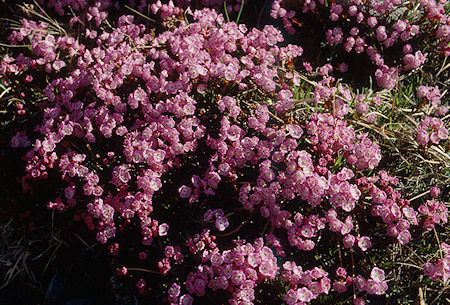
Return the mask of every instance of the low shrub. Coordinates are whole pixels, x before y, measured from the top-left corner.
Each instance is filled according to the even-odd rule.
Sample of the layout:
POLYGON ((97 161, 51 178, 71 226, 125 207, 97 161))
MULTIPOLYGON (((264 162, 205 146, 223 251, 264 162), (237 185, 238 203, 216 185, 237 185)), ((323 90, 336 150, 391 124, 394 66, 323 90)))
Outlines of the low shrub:
MULTIPOLYGON (((332 77, 333 66, 328 64, 317 69, 319 82, 309 80, 295 70, 295 61, 302 57, 303 49, 297 45, 278 46, 284 39, 280 31, 269 25, 260 30, 228 21, 213 9, 191 10, 158 1, 148 6, 154 18, 133 10, 135 15, 122 15, 113 20, 116 9, 106 3, 81 2, 77 5, 54 1, 47 4, 58 12, 51 16, 39 8, 22 7, 27 15, 8 38, 15 52, 2 58, 0 69, 3 85, 40 84, 34 90, 40 99, 33 117, 25 111, 17 114, 28 116, 28 124, 11 139, 11 146, 26 148, 26 175, 21 179, 23 192, 31 192, 38 181, 48 181, 54 188, 54 198, 45 204, 48 208, 67 213, 96 233, 97 242, 107 245, 119 277, 132 279, 139 292, 152 300, 180 304, 225 299, 231 304, 261 303, 266 297, 262 289, 273 292, 271 302, 283 301, 287 304, 304 304, 310 302, 342 302, 353 300, 353 304, 364 304, 364 299, 387 298, 394 293, 387 283, 395 280, 395 264, 382 256, 394 247, 404 247, 447 221, 447 206, 439 198, 440 189, 434 186, 427 201, 407 200, 402 191, 403 181, 384 160, 390 154, 374 131, 385 118, 386 91, 359 93, 332 77), (67 23, 58 23, 55 18, 63 18, 67 23), (32 15, 46 20, 33 21, 32 15)), ((432 118, 426 116, 434 109, 445 115, 438 87, 418 87, 417 97, 422 99, 421 124, 408 130, 409 146, 440 150, 447 137, 448 117, 432 118)), ((423 264, 423 273, 431 279, 446 284, 448 279, 448 243, 439 241, 441 257, 423 264)), ((381 63, 378 69, 389 77, 377 76, 380 87, 393 88, 390 68, 381 63)), ((332 22, 340 20, 344 8, 333 2, 330 7, 332 22)), ((419 56, 419 65, 395 67, 395 74, 422 66, 424 57, 419 56)), ((360 18, 369 34, 378 19, 360 18)), ((282 17, 295 17, 284 12, 276 0, 273 13, 282 17)), ((408 25, 405 42, 418 33, 408 25)), ((380 14, 392 7, 372 7, 380 14)), ((441 150, 444 165, 449 156, 441 150)), ((30 96, 30 89, 24 88, 24 97, 30 96)), ((443 15, 438 11, 428 19, 443 15)))

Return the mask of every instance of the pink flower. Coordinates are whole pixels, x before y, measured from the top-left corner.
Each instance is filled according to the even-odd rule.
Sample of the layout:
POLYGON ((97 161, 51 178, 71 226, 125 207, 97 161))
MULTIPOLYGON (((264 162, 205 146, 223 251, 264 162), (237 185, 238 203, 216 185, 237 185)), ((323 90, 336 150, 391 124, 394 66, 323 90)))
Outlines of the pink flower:
POLYGON ((286 129, 289 133, 290 136, 295 139, 299 139, 303 133, 303 132, 302 128, 298 125, 294 124, 288 124, 287 126, 286 124, 286 129))
POLYGON ((409 231, 407 230, 403 230, 398 234, 397 238, 400 244, 408 244, 411 238, 411 235, 409 231))
POLYGON ((250 253, 247 259, 249 265, 254 268, 260 264, 261 263, 261 259, 259 254, 257 253, 250 253))
POLYGON ((272 279, 273 278, 276 276, 278 269, 278 267, 267 261, 263 262, 259 265, 259 272, 264 276, 272 279))
POLYGON ((52 66, 54 70, 59 70, 65 67, 66 65, 66 63, 62 60, 56 60, 53 64, 52 66))
POLYGON ((310 290, 305 287, 304 287, 297 290, 298 294, 298 299, 300 302, 304 302, 306 303, 311 301, 314 295, 313 294, 310 290))
POLYGON ((417 134, 417 138, 416 138, 418 143, 424 146, 427 145, 428 141, 429 141, 429 137, 428 133, 427 133, 423 131, 419 131, 417 134))
POLYGON ((343 239, 344 248, 348 249, 349 248, 353 247, 353 246, 355 242, 355 237, 353 235, 349 234, 347 234, 343 239))
POLYGON ((326 294, 328 294, 331 287, 331 280, 327 277, 323 277, 320 281, 320 283, 321 291, 326 294))
POLYGON ((179 194, 181 198, 189 198, 191 194, 192 190, 191 188, 185 185, 181 186, 178 190, 179 194))
POLYGON ((120 275, 126 275, 128 270, 127 269, 124 265, 123 267, 117 270, 117 273, 120 275))
POLYGON ((358 238, 358 244, 359 248, 363 251, 367 251, 368 249, 372 247, 372 245, 369 237, 365 236, 358 238))
POLYGON ((336 271, 336 274, 341 277, 346 277, 347 273, 345 268, 341 267, 338 267, 336 271))
POLYGON ((166 258, 169 258, 173 256, 175 252, 174 249, 174 247, 172 246, 166 246, 165 248, 165 252, 164 250, 166 258))
POLYGON ((233 270, 231 274, 231 281, 236 285, 240 285, 245 281, 246 277, 243 271, 241 270, 233 270))
POLYGON ((380 283, 384 281, 385 279, 385 274, 383 270, 377 267, 374 267, 372 270, 370 275, 373 280, 378 283, 380 283))
POLYGON ((367 20, 367 24, 368 22, 369 27, 374 28, 377 24, 378 23, 377 18, 372 16, 373 17, 369 17, 367 20))
POLYGON ((297 303, 298 297, 298 293, 297 291, 293 289, 289 289, 284 298, 284 299, 288 305, 292 305, 297 303))
POLYGON ((228 219, 226 217, 220 216, 221 217, 217 217, 215 223, 216 228, 220 231, 224 231, 229 225, 228 219))
POLYGON ((434 198, 438 197, 440 195, 440 191, 439 187, 434 186, 432 187, 431 187, 430 191, 430 195, 434 198))
POLYGON ((174 283, 168 288, 168 293, 169 297, 174 298, 178 297, 180 293, 180 288, 181 288, 178 284, 174 283))
POLYGON ((345 282, 340 282, 340 281, 338 282, 334 282, 333 284, 333 288, 336 292, 341 293, 343 293, 347 291, 347 287, 345 282))
POLYGON ((147 253, 143 252, 140 252, 138 255, 140 260, 146 260, 147 258, 147 253))
POLYGON ((358 290, 363 291, 365 290, 366 282, 366 281, 361 275, 357 275, 354 281, 354 282, 356 285, 358 289, 358 290))
POLYGON ((179 299, 179 305, 192 305, 193 301, 193 297, 192 296, 188 294, 186 294, 182 295, 179 299))
POLYGON ((348 72, 348 65, 345 63, 340 63, 338 66, 339 70, 341 73, 345 73, 348 72))
POLYGON ((364 102, 361 102, 357 104, 357 110, 359 114, 363 114, 367 113, 368 109, 369 109, 368 104, 364 102))
POLYGON ((210 259, 211 263, 212 266, 216 266, 216 267, 221 265, 223 262, 223 258, 221 254, 217 253, 216 253, 212 255, 210 259))
POLYGON ((313 69, 310 63, 308 62, 303 62, 303 67, 305 68, 306 72, 312 72, 313 69))
POLYGON ((204 290, 206 286, 206 280, 202 278, 197 278, 194 283, 194 289, 199 292, 204 292, 204 290))
POLYGON ((141 280, 140 278, 136 285, 136 287, 141 289, 142 288, 146 287, 146 283, 144 279, 143 281, 142 277, 141 280))
POLYGON ((371 279, 367 280, 365 288, 365 289, 369 294, 373 294, 380 295, 384 294, 387 289, 388 288, 386 283, 384 282, 379 283, 371 279))
POLYGON ((164 224, 159 225, 158 230, 158 235, 161 236, 166 236, 168 232, 169 228, 169 227, 166 223, 162 223, 164 224))

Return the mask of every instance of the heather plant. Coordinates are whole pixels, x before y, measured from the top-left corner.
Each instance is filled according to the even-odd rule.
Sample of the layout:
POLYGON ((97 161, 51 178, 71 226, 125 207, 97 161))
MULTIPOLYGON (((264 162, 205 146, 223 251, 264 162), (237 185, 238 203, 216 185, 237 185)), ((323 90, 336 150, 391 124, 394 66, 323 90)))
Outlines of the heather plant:
MULTIPOLYGON (((21 180, 23 192, 32 192, 40 182, 47 181, 54 186, 53 199, 40 203, 83 224, 110 253, 116 274, 123 281, 131 281, 137 292, 156 303, 185 304, 227 300, 231 304, 243 304, 284 302, 290 304, 345 302, 360 303, 394 295, 396 265, 379 255, 398 248, 405 249, 447 223, 447 207, 437 186, 415 199, 401 191, 404 182, 384 163, 390 152, 379 137, 388 111, 386 91, 359 93, 332 77, 332 64, 317 67, 318 82, 309 80, 295 70, 295 62, 302 59, 303 49, 296 45, 279 45, 285 40, 280 31, 269 25, 260 30, 230 21, 212 9, 185 10, 171 2, 142 3, 132 14, 115 17, 116 9, 110 2, 49 1, 46 6, 57 14, 46 13, 36 2, 35 10, 24 6, 26 15, 7 38, 14 52, 4 56, 0 64, 3 84, 42 82, 41 97, 29 125, 17 131, 10 141, 12 147, 25 150, 26 173, 21 180), (274 292, 271 300, 265 301, 265 290, 274 292), (58 16, 65 17, 67 24, 56 22, 58 16)), ((417 126, 407 129, 408 145, 422 149, 423 157, 439 150, 439 164, 448 164, 448 156, 441 147, 448 137, 448 120, 442 107, 440 87, 419 87, 411 94, 422 100, 413 120, 417 126), (430 117, 433 111, 442 118, 430 117)), ((449 251, 446 241, 437 241, 439 257, 428 259, 418 266, 422 275, 447 287, 449 251)), ((17 106, 17 115, 29 115, 23 108, 17 106)), ((333 2, 333 19, 341 13, 333 2)))
POLYGON ((433 69, 430 63, 438 58, 448 57, 450 36, 448 15, 445 11, 446 1, 353 1, 286 1, 278 0, 273 2, 271 14, 273 18, 281 18, 284 28, 292 35, 299 29, 298 41, 303 42, 303 34, 308 31, 313 31, 317 42, 312 48, 316 54, 325 43, 328 47, 323 57, 327 62, 332 64, 337 71, 344 74, 348 73, 365 78, 374 77, 379 87, 392 90, 401 76, 421 68, 433 69))

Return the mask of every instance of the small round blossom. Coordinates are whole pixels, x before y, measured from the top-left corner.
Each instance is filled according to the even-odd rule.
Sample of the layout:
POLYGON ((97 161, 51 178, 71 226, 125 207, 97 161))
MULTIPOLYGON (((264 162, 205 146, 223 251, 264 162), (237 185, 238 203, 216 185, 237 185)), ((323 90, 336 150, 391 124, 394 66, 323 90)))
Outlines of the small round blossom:
POLYGON ((369 237, 365 236, 358 238, 358 246, 362 251, 366 251, 373 246, 372 245, 372 244, 369 237))
POLYGON ((338 66, 338 68, 341 73, 345 73, 348 72, 348 65, 345 63, 340 63, 338 66))
POLYGON ((169 297, 174 298, 178 297, 180 293, 180 285, 173 283, 168 289, 168 293, 169 297))
POLYGON ((158 230, 158 235, 161 236, 166 236, 168 232, 169 228, 169 226, 167 224, 163 223, 164 224, 159 225, 158 230))
POLYGON ((217 217, 215 223, 216 228, 220 231, 224 231, 229 225, 228 219, 226 217, 220 216, 221 217, 217 217))
POLYGON ((189 198, 191 194, 192 190, 190 187, 184 185, 182 186, 178 189, 179 194, 181 198, 189 198))
POLYGON ((385 279, 385 274, 383 270, 377 267, 374 267, 372 270, 370 275, 373 280, 379 283, 383 282, 385 279))
POLYGON ((353 235, 349 234, 347 234, 343 239, 343 241, 344 247, 348 249, 349 248, 353 247, 354 244, 356 239, 353 235))
POLYGON ((431 187, 430 191, 430 195, 434 198, 438 197, 440 194, 440 188, 435 186, 434 186, 432 187, 431 187))

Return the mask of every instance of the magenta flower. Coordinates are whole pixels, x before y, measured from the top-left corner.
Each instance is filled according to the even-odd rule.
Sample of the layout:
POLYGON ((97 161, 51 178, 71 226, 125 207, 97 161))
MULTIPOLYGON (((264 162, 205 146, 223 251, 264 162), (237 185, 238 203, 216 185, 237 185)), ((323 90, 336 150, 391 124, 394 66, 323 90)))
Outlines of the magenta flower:
POLYGON ((223 262, 223 258, 221 254, 217 253, 216 253, 212 255, 210 259, 211 261, 211 265, 216 267, 221 265, 223 262))
POLYGON ((169 226, 167 224, 163 223, 164 224, 159 225, 158 230, 158 235, 161 236, 166 236, 168 232, 169 228, 169 226))
POLYGON ((180 293, 180 288, 181 288, 178 284, 174 283, 168 288, 168 293, 169 297, 174 298, 178 297, 180 293))
POLYGON ((179 194, 181 198, 189 198, 191 195, 192 189, 189 187, 185 185, 181 186, 178 190, 179 194))
POLYGON ((363 251, 367 251, 370 247, 371 249, 372 245, 369 237, 365 236, 358 238, 358 247, 363 251))
POLYGON ((297 290, 291 289, 289 289, 284 298, 284 299, 288 305, 292 305, 297 303, 298 298, 298 294, 297 290))
POLYGON ((431 187, 430 191, 430 195, 434 198, 438 197, 440 194, 440 188, 435 186, 434 186, 432 187, 431 187))
POLYGON ((313 297, 313 293, 308 289, 305 287, 304 287, 297 290, 298 294, 298 300, 301 302, 310 302, 313 297))
POLYGON ((385 279, 385 274, 383 270, 377 267, 374 267, 372 270, 370 275, 373 280, 378 283, 380 283, 384 281, 385 279))
POLYGON ((301 127, 295 124, 288 124, 287 126, 286 124, 286 129, 289 133, 290 136, 295 139, 299 139, 303 133, 303 131, 301 127))
POLYGON ((398 234, 397 238, 400 244, 408 244, 411 238, 411 235, 409 231, 407 230, 403 230, 398 234))
POLYGON ((228 219, 226 217, 220 216, 221 217, 217 217, 215 223, 216 228, 220 231, 224 231, 229 225, 228 219))

